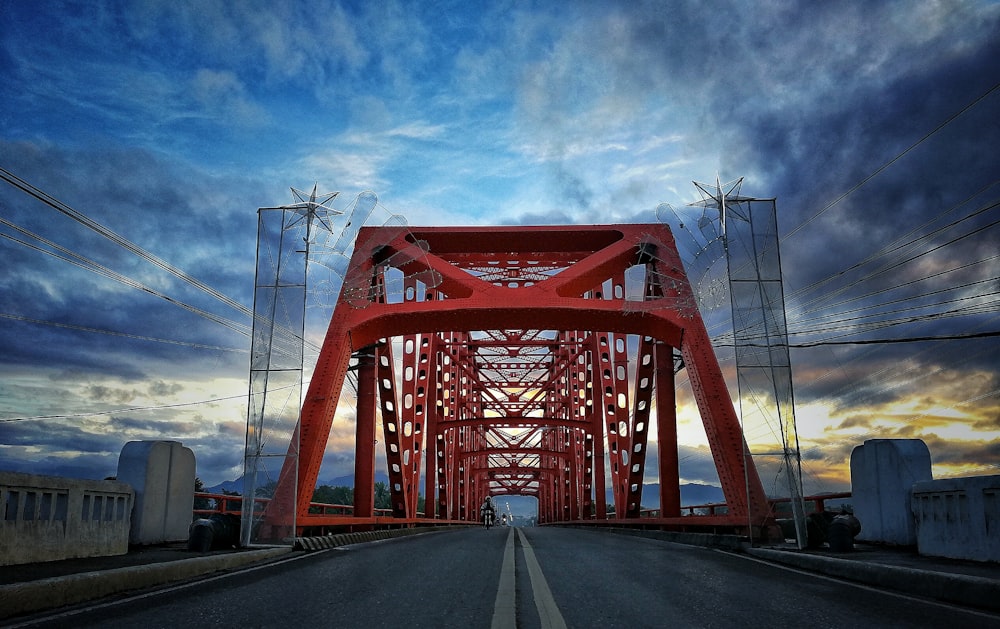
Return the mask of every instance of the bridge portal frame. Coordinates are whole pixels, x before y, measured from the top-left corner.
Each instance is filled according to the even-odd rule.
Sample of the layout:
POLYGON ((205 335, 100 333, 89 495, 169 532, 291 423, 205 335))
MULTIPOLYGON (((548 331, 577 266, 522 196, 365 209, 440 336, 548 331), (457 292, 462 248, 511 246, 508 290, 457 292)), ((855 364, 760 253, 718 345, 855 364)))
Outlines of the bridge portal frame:
MULTIPOLYGON (((472 358, 473 332, 485 330, 511 331, 512 345, 538 341, 515 336, 526 330, 557 330, 556 353, 571 345, 587 347, 578 360, 561 363, 566 373, 553 375, 556 388, 583 374, 585 391, 541 398, 531 413, 551 411, 564 420, 544 422, 524 415, 521 420, 542 424, 541 453, 535 488, 541 517, 548 521, 585 520, 593 509, 597 521, 604 520, 605 475, 610 476, 618 521, 638 519, 652 392, 656 390, 662 510, 658 525, 729 527, 754 532, 773 523, 765 493, 744 440, 736 413, 669 229, 661 224, 639 225, 519 227, 362 227, 291 442, 300 445, 285 461, 271 505, 295 505, 294 512, 274 508, 265 513, 264 524, 279 536, 330 522, 308 511, 345 379, 354 356, 359 378, 354 524, 377 522, 368 489, 374 484, 376 411, 381 411, 395 523, 419 522, 416 511, 421 462, 426 460, 425 496, 437 496, 425 519, 475 520, 478 502, 492 487, 484 427, 519 419, 489 414, 490 397, 474 387, 479 367, 472 358), (679 517, 672 347, 682 355, 728 507, 726 516, 679 517), (558 270, 505 283, 486 273, 468 271, 470 259, 478 264, 523 265, 539 260, 560 263, 558 270), (629 410, 629 384, 619 368, 624 335, 638 335, 641 340, 632 414, 629 410), (625 272, 636 265, 645 268, 645 288, 640 300, 629 300, 624 293, 625 272), (389 269, 402 273, 406 298, 389 304, 385 282, 389 269), (402 377, 397 376, 391 338, 403 338, 402 377), (610 458, 610 470, 604 470, 605 450, 610 458)), ((533 493, 523 482, 513 480, 496 493, 533 493)))

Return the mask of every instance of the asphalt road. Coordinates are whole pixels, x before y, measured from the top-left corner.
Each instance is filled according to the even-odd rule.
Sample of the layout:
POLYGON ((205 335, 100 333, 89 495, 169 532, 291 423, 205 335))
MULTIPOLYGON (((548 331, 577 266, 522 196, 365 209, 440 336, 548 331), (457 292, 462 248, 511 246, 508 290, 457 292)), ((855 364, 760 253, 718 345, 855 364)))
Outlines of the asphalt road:
POLYGON ((51 616, 27 626, 52 627, 190 628, 216 626, 247 627, 408 627, 624 627, 740 627, 744 626, 861 627, 1000 627, 1000 617, 904 597, 781 568, 738 555, 644 538, 575 529, 550 528, 469 530, 406 537, 320 552, 291 560, 51 616))

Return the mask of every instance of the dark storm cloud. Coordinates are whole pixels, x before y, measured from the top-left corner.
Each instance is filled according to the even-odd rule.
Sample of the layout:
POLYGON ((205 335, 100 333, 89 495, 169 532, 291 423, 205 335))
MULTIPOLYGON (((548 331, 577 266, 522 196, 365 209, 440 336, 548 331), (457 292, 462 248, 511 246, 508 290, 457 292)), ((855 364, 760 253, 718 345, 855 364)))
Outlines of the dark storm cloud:
POLYGON ((51 446, 91 452, 98 451, 117 451, 120 437, 116 435, 94 432, 92 422, 85 422, 81 417, 70 421, 57 424, 50 422, 34 421, 0 422, 0 444, 15 446, 35 446, 42 447, 51 446))
MULTIPOLYGON (((894 256, 856 270, 850 267, 912 231, 924 235, 997 200, 1000 93, 995 93, 814 220, 805 221, 991 87, 1000 53, 1000 11, 991 3, 714 3, 710 12, 695 0, 460 9, 442 25, 434 10, 410 14, 334 6, 322 24, 303 20, 299 8, 215 9, 200 3, 123 3, 95 14, 26 4, 0 25, 1 165, 249 307, 253 296, 255 207, 288 202, 287 189, 268 187, 293 167, 313 178, 334 177, 394 191, 424 187, 443 190, 444 215, 471 222, 531 224, 649 222, 659 201, 683 205, 694 194, 687 181, 747 176, 743 193, 777 200, 782 245, 789 319, 796 340, 932 335, 995 329, 995 309, 948 319, 919 312, 905 325, 855 332, 852 317, 988 291, 980 281, 998 276, 996 263, 972 265, 996 253, 996 230, 973 233, 997 218, 995 209, 933 235, 894 256), (885 264, 942 247, 882 274, 864 277, 885 264), (475 27, 456 36, 451 21, 475 27), (511 210, 509 195, 529 209, 511 210)), ((0 318, 4 373, 18 377, 18 387, 0 385, 10 415, 37 403, 38 414, 74 412, 84 403, 117 405, 140 393, 159 398, 182 392, 173 379, 246 378, 246 354, 144 341, 0 318)), ((995 418, 998 362, 995 339, 935 343, 793 350, 797 403, 830 402, 836 414, 825 425, 874 429, 873 409, 916 399, 959 409, 986 404, 982 417, 995 418)), ((18 316, 206 345, 248 349, 248 338, 161 300, 0 238, 0 311, 18 316)), ((173 297, 245 324, 249 319, 4 185, 0 187, 0 215, 173 297)), ((175 435, 196 450, 201 477, 211 485, 240 463, 244 425, 236 417, 204 432, 190 413, 158 421, 131 413, 57 435, 100 453, 89 460, 102 467, 122 443, 81 434, 114 424, 115 431, 175 435)), ((683 477, 716 483, 714 461, 703 447, 682 451, 683 477)), ((16 458, 67 471, 86 459, 20 450, 16 458)), ((823 455, 840 464, 854 445, 831 436, 823 455)), ((19 423, 9 442, 30 443, 39 428, 19 423)), ((350 453, 330 453, 324 466, 351 467, 350 453)))
POLYGON ((148 390, 150 395, 154 397, 171 395, 183 390, 182 386, 176 383, 168 383, 161 380, 157 380, 149 384, 148 390))
POLYGON ((949 466, 975 466, 990 467, 1000 470, 1000 438, 981 440, 960 441, 947 437, 943 437, 933 432, 925 432, 901 430, 895 435, 900 438, 920 438, 928 446, 933 464, 949 466))
POLYGON ((973 423, 973 427, 975 430, 987 432, 1000 432, 1000 405, 997 405, 993 411, 991 416, 981 421, 973 423))
POLYGON ((559 189, 557 192, 558 196, 566 200, 572 205, 581 209, 587 209, 591 206, 594 194, 590 187, 579 177, 566 169, 561 165, 557 165, 555 172, 555 178, 559 189))
MULTIPOLYGON (((803 111, 756 109, 752 115, 740 115, 738 105, 731 113, 736 124, 729 125, 729 138, 736 150, 726 159, 737 170, 740 163, 759 164, 753 184, 759 193, 778 196, 780 224, 794 228, 988 90, 997 78, 981 71, 1000 55, 1000 41, 988 35, 997 29, 996 20, 972 28, 972 38, 982 45, 960 47, 944 32, 921 47, 882 51, 885 78, 878 82, 847 80, 824 101, 813 99, 803 111)), ((830 276, 831 270, 845 269, 912 230, 922 233, 997 202, 996 188, 961 207, 962 202, 1000 179, 1000 162, 982 158, 1000 139, 1000 94, 996 92, 782 244, 784 260, 796 260, 784 269, 788 286, 804 287, 830 276), (955 206, 960 209, 929 227, 920 227, 955 206)), ((995 231, 975 233, 997 217, 994 210, 926 239, 912 249, 913 255, 942 246, 941 250, 867 280, 829 300, 840 310, 928 295, 925 304, 962 295, 960 290, 934 296, 935 291, 997 276, 996 261, 898 288, 893 287, 996 255, 995 231), (965 234, 972 234, 953 245, 944 244, 965 234)), ((962 319, 916 320, 904 327, 907 336, 946 334, 980 328, 985 317, 968 316, 962 319)), ((883 347, 879 357, 888 360, 912 356, 913 347, 883 347)), ((997 369, 996 355, 981 354, 975 363, 984 368, 997 369)), ((857 273, 823 289, 827 292, 862 275, 857 273)), ((886 338, 904 335, 891 328, 878 334, 886 338)), ((796 300, 816 297, 791 295, 790 311, 794 314, 796 300)), ((924 358, 928 363, 950 354, 934 352, 924 358)), ((870 271, 888 263, 890 259, 868 267, 870 271)), ((715 114, 716 123, 725 123, 725 116, 715 114)))
MULTIPOLYGON (((255 205, 265 196, 234 198, 219 186, 238 188, 246 184, 237 180, 223 181, 189 171, 141 149, 106 150, 100 153, 69 151, 50 146, 44 152, 25 142, 2 146, 11 159, 4 167, 159 257, 165 259, 219 291, 249 306, 252 300, 252 273, 256 234, 255 205)), ((245 350, 247 338, 162 299, 88 272, 4 239, 0 244, 10 256, 12 270, 0 284, 5 311, 24 317, 123 333, 245 350)), ((0 197, 5 218, 172 298, 238 323, 248 325, 250 318, 162 271, 17 190, 4 185, 0 197)), ((16 321, 0 328, 8 360, 35 360, 41 363, 60 363, 94 368, 136 379, 146 373, 136 362, 132 348, 122 353, 123 345, 139 343, 148 363, 177 361, 199 351, 179 345, 145 342, 16 321)))
MULTIPOLYGON (((669 11, 652 1, 621 9, 594 6, 566 16, 576 26, 540 56, 520 101, 535 142, 554 165, 553 178, 568 204, 582 206, 578 189, 564 184, 592 179, 573 151, 591 137, 596 148, 614 125, 633 124, 637 137, 654 128, 682 127, 695 119, 699 132, 685 138, 686 155, 718 155, 723 179, 747 174, 743 194, 777 198, 779 234, 795 233, 781 244, 792 342, 840 338, 889 338, 948 335, 994 329, 986 314, 947 315, 946 311, 970 307, 970 296, 997 290, 996 234, 996 209, 979 212, 1000 199, 1000 162, 988 158, 1000 140, 1000 90, 991 94, 856 191, 834 204, 835 200, 988 91, 997 78, 988 71, 1000 56, 1000 14, 988 5, 958 2, 946 7, 855 4, 770 7, 732 3, 718 11, 727 15, 725 28, 716 28, 698 3, 672 3, 669 11), (639 108, 635 104, 661 98, 673 120, 639 108), (571 56, 586 41, 614 41, 614 46, 589 49, 585 60, 571 56), (896 250, 854 270, 850 268, 889 246, 896 250), (593 75, 603 76, 599 89, 586 89, 593 75), (892 327, 874 325, 880 318, 901 321, 892 327), (905 248, 906 240, 926 235, 905 248)), ((913 346, 881 346, 877 356, 888 362, 913 356, 913 346)), ((995 352, 966 359, 966 367, 997 370, 995 352)), ((931 360, 953 360, 952 348, 939 345, 931 360)), ((620 193, 612 187, 600 201, 603 208, 620 193)), ((572 214, 576 222, 604 222, 585 215, 572 214)), ((634 187, 634 180, 625 180, 621 192, 634 187)), ((708 179, 712 173, 692 174, 692 178, 708 179)), ((647 211, 638 211, 639 220, 649 220, 647 211)))

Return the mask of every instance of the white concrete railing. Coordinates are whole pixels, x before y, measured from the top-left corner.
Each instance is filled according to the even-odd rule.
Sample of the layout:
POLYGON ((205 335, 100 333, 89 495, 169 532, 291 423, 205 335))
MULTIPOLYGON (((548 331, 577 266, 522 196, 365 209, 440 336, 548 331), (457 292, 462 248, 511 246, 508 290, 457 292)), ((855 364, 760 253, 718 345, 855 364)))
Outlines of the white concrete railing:
POLYGON ((971 560, 1000 562, 1000 475, 943 479, 914 483, 912 490, 912 511, 916 526, 917 547, 919 554, 971 560))
POLYGON ((116 481, 83 480, 0 471, 0 566, 71 558, 125 554, 128 550, 130 524, 135 494, 128 484, 116 481))

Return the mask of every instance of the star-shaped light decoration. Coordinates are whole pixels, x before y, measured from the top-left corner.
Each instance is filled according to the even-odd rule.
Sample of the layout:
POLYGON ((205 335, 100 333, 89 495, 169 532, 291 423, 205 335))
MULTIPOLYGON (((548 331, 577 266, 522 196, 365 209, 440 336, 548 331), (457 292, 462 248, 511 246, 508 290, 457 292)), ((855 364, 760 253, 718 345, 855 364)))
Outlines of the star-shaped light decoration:
MULTIPOLYGON (((290 209, 299 210, 299 215, 310 222, 315 218, 327 231, 332 232, 332 227, 328 221, 328 216, 341 216, 342 212, 326 205, 340 194, 338 192, 317 194, 318 184, 317 182, 310 193, 291 187, 289 187, 297 203, 281 206, 277 209, 290 209)), ((298 222, 293 220, 289 227, 298 222)))
POLYGON ((314 184, 312 191, 306 192, 290 186, 290 189, 296 202, 292 204, 273 207, 263 207, 259 210, 294 210, 299 217, 288 224, 284 228, 292 227, 305 219, 310 226, 313 219, 320 221, 321 225, 332 232, 331 226, 326 218, 332 215, 336 216, 344 213, 326 205, 340 194, 337 192, 317 194, 318 184, 314 184))
POLYGON ((692 182, 702 194, 703 198, 688 205, 693 206, 718 209, 720 216, 722 235, 726 234, 726 210, 730 202, 736 203, 749 200, 750 198, 740 196, 740 188, 743 182, 743 177, 722 185, 718 175, 715 184, 692 182))

